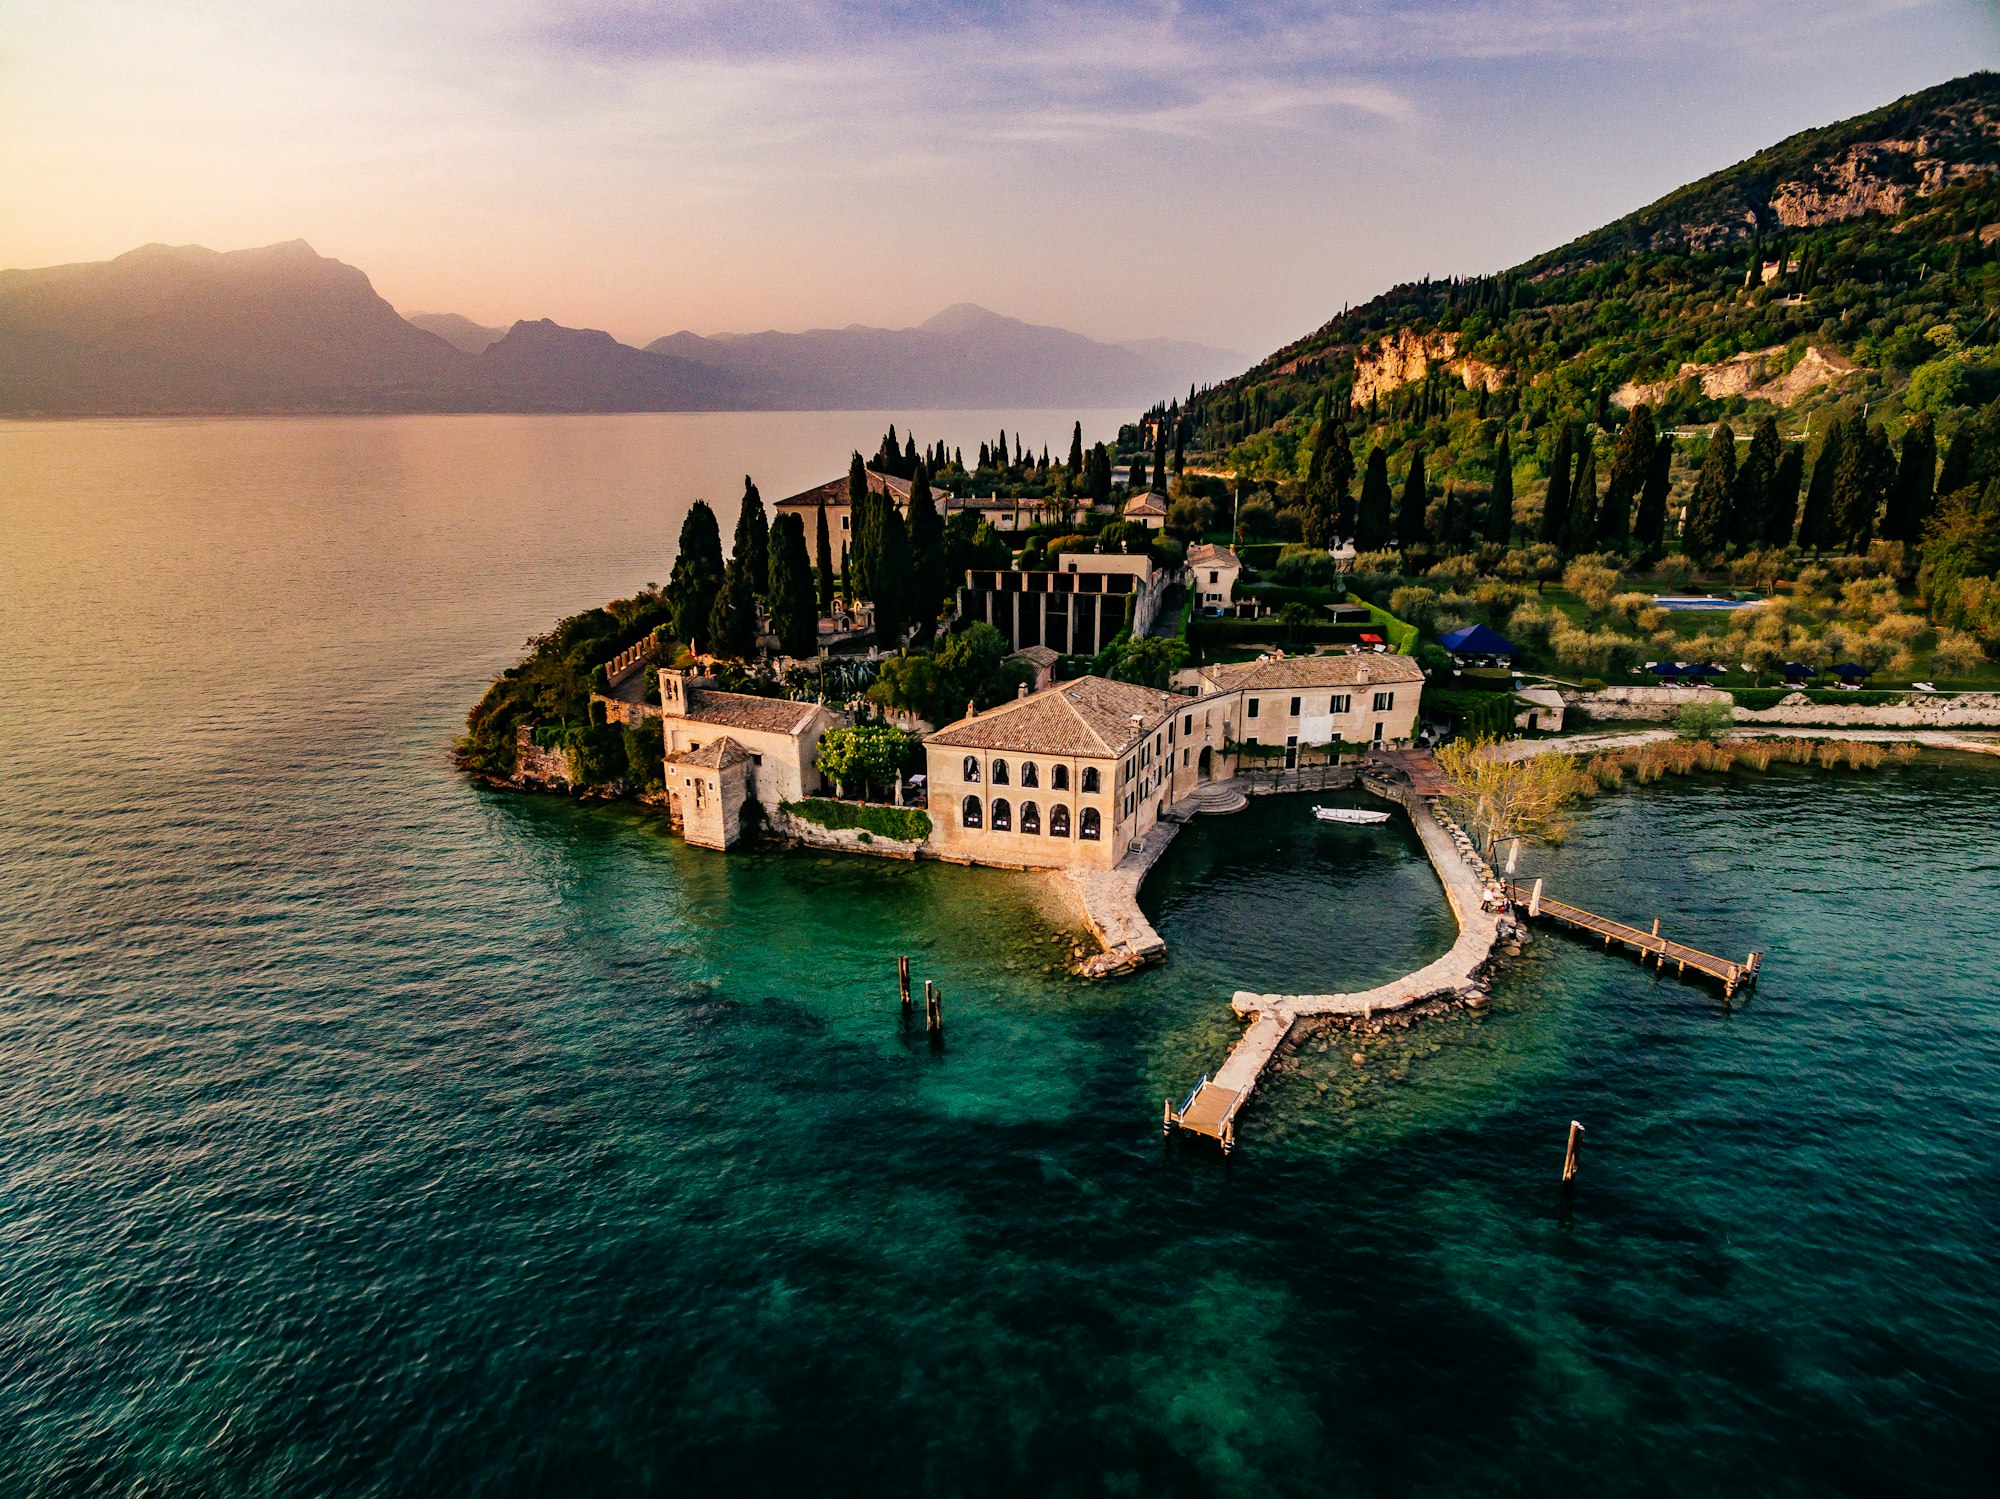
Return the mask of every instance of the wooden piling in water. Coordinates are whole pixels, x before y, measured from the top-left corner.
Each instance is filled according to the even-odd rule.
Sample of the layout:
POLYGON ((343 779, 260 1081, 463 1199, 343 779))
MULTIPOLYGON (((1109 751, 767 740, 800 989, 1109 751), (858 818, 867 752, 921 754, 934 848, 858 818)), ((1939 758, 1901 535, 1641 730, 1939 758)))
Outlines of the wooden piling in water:
POLYGON ((932 981, 926 980, 925 985, 927 1034, 935 1040, 942 1037, 941 1002, 941 992, 932 981))
POLYGON ((1581 1139, 1585 1129, 1578 1121, 1572 1120, 1570 1124, 1562 1173, 1562 1183, 1566 1189, 1573 1185, 1578 1169, 1581 1139))
POLYGON ((901 1006, 905 1014, 909 1012, 912 1002, 912 990, 909 958, 906 954, 898 957, 899 989, 901 1006))

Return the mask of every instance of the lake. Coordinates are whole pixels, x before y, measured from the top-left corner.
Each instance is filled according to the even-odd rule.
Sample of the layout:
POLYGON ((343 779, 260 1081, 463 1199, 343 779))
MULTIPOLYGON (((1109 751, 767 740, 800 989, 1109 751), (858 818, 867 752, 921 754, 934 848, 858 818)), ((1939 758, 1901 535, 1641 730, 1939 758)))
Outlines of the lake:
MULTIPOLYGON (((1963 1493, 2000 1465, 2000 1185, 1992 1128, 2000 1112, 2000 764, 1963 755, 1840 777, 1787 768, 1634 787, 1592 803, 1571 843, 1529 861, 1565 899, 1767 957, 1758 988, 1738 1007, 1574 940, 1545 934, 1495 983, 1493 1008, 1375 1037, 1309 1037, 1244 1116, 1237 1155, 1160 1142, 1158 1117, 1234 1040, 1233 989, 1362 987, 1429 958, 1452 938, 1441 895, 1407 828, 1322 825, 1293 797, 1188 827, 1144 895, 1173 956, 1161 969, 1090 987, 1058 969, 1067 918, 1032 878, 949 866, 686 848, 642 811, 490 792, 453 774, 447 748, 484 683, 552 619, 666 576, 684 507, 705 494, 730 528, 746 470, 770 501, 838 472, 889 413, 0 424, 0 688, 8 750, 0 813, 0 1491, 42 1494, 620 1494, 653 1492, 1014 1494, 1963 1493), (934 1052, 897 1017, 894 956, 945 989, 948 1044, 934 1052), (1565 1203, 1556 1181, 1569 1120, 1588 1126, 1578 1191, 1565 1203)), ((1001 427, 1066 451, 1068 413, 920 413, 915 435, 970 446, 1001 427)), ((1121 413, 1082 413, 1087 441, 1110 436, 1121 413)))

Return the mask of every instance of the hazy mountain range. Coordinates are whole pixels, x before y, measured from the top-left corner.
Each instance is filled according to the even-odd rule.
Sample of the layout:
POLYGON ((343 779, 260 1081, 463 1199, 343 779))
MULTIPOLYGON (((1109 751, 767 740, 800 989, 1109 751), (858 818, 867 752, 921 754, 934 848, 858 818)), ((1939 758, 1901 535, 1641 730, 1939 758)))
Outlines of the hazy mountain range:
POLYGON ((295 242, 224 254, 200 247, 145 246, 110 261, 0 272, 0 413, 15 415, 461 411, 590 411, 1104 406, 1152 402, 1241 367, 1236 354, 1168 340, 1111 345, 959 303, 914 329, 849 328, 704 337, 682 331, 637 349, 600 332, 525 319, 502 331, 450 313, 403 317, 377 294, 364 273, 295 242))

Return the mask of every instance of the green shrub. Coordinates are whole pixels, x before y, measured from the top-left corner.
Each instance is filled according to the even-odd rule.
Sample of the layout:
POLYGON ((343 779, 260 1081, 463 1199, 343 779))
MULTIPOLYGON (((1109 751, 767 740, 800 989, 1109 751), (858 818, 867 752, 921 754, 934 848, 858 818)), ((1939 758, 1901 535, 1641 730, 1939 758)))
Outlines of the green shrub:
POLYGON ((919 809, 867 803, 851 803, 822 798, 812 798, 801 801, 784 803, 785 810, 800 819, 831 830, 860 829, 866 842, 869 834, 901 842, 922 842, 930 836, 932 825, 927 813, 919 809))
POLYGON ((1728 703, 1711 699, 1705 699, 1688 703, 1681 708, 1675 719, 1675 729, 1678 736, 1684 739, 1714 742, 1724 737, 1733 726, 1734 710, 1728 703))
POLYGON ((1764 711, 1774 707, 1796 689, 1788 688, 1752 688, 1748 689, 1731 689, 1731 695, 1737 708, 1746 711, 1764 711))

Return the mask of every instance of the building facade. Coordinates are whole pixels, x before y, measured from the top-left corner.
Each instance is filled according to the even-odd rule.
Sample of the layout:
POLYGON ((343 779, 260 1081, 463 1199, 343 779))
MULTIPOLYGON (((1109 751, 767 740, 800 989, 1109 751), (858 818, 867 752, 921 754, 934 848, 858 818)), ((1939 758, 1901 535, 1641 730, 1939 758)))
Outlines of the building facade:
POLYGON ((1086 676, 1001 705, 940 729, 925 740, 931 847, 944 857, 1021 867, 1112 868, 1158 823, 1161 815, 1215 769, 1227 733, 1226 704, 1086 676))
POLYGON ((1225 612, 1232 608, 1234 601, 1234 587, 1242 572, 1242 563, 1230 547, 1198 542, 1187 551, 1186 562, 1189 578, 1188 586, 1194 594, 1197 607, 1206 611, 1225 612))
POLYGON ((969 570, 959 604, 960 618, 993 624, 1016 650, 1042 645, 1063 654, 1090 655, 1099 652, 1126 625, 1129 606, 1134 634, 1143 634, 1153 623, 1170 579, 1165 571, 1155 567, 1149 555, 1062 554, 1048 571, 969 570))
POLYGON ((1397 746, 1413 740, 1424 676, 1416 661, 1406 656, 1358 651, 1346 654, 1298 656, 1273 655, 1249 662, 1213 665, 1182 673, 1182 682, 1202 695, 1228 695, 1236 699, 1237 742, 1286 748, 1286 764, 1296 764, 1296 751, 1334 745, 1397 746))
POLYGON ((666 786, 670 815, 690 842, 725 849, 737 840, 746 803, 755 799, 768 817, 782 804, 820 793, 823 782, 814 762, 821 736, 848 721, 824 705, 717 691, 709 679, 666 667, 659 672, 666 786))

